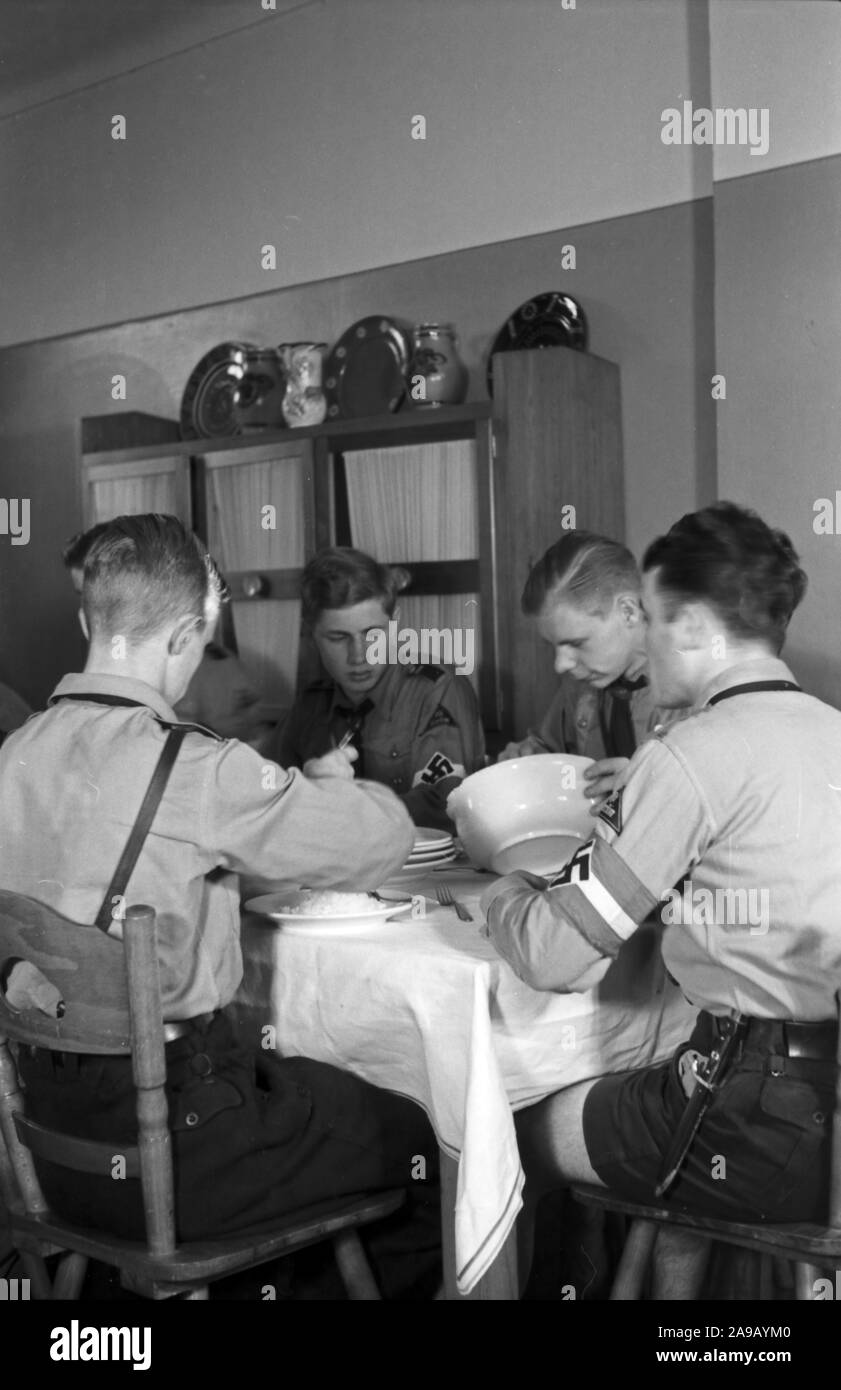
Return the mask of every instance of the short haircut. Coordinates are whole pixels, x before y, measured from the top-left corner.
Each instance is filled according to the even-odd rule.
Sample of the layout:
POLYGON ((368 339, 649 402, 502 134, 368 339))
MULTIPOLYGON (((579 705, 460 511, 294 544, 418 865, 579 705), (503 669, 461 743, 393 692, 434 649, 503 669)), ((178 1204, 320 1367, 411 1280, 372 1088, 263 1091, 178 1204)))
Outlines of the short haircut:
POLYGON ((157 514, 118 517, 104 525, 87 549, 84 565, 82 606, 92 639, 121 635, 135 642, 142 642, 185 616, 209 622, 217 606, 230 595, 217 567, 198 538, 173 516, 157 514))
POLYGON ((775 653, 781 651, 790 617, 804 595, 808 582, 788 534, 767 525, 753 510, 723 501, 686 515, 647 547, 643 561, 644 571, 658 570, 657 583, 664 600, 664 610, 670 622, 684 603, 701 600, 717 613, 726 632, 738 640, 762 641, 775 653))
POLYGON ((639 593, 640 575, 634 556, 623 544, 584 530, 570 530, 549 548, 530 571, 521 599, 522 612, 528 616, 538 616, 549 602, 565 601, 592 614, 604 614, 610 609, 616 596, 623 592, 639 593))
POLYGON ((64 565, 67 569, 83 569, 88 552, 95 541, 107 530, 108 524, 103 522, 94 525, 86 531, 77 533, 66 542, 62 552, 62 558, 64 565))
POLYGON ((380 603, 388 617, 392 616, 399 593, 411 583, 411 576, 407 570, 394 566, 381 564, 369 555, 351 547, 333 547, 320 550, 305 567, 301 580, 302 618, 311 629, 317 623, 323 611, 347 608, 374 598, 380 603))

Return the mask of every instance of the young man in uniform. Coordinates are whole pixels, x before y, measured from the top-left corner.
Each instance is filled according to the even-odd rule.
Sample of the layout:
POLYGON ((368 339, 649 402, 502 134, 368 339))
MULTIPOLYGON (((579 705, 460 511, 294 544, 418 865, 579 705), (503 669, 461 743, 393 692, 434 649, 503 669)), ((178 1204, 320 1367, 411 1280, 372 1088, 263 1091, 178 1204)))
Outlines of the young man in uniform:
MULTIPOLYGON (((650 679, 657 704, 691 711, 634 753, 624 786, 600 813, 595 835, 550 882, 519 872, 496 882, 483 898, 490 938, 518 975, 538 990, 585 990, 597 984, 625 940, 657 906, 665 904, 663 954, 667 968, 700 1012, 694 1034, 669 1063, 572 1087, 517 1115, 522 1151, 532 1187, 576 1180, 605 1184, 622 1195, 733 1219, 782 1221, 823 1219, 826 1213, 837 1028, 835 990, 841 976, 839 790, 841 783, 841 712, 802 692, 778 655, 807 581, 788 538, 735 504, 720 503, 684 518, 648 548, 644 560, 643 597, 650 679)), ((670 1242, 679 1253, 654 1297, 668 1297, 668 1282, 699 1271, 698 1243, 670 1242)))
MULTIPOLYGON (((263 1228, 303 1207, 333 1196, 404 1185, 420 1242, 435 1249, 436 1187, 412 1182, 411 1158, 423 1154, 433 1181, 438 1147, 420 1107, 322 1063, 242 1050, 224 1013, 242 978, 239 875, 350 890, 372 890, 404 862, 413 842, 412 822, 397 798, 386 788, 353 780, 352 758, 339 754, 312 768, 314 781, 266 761, 246 745, 188 725, 157 811, 123 895, 126 902, 148 902, 156 908, 180 1240, 263 1228)), ((82 602, 89 649, 85 672, 63 678, 44 711, 7 739, 0 753, 0 887, 37 899, 81 924, 99 920, 119 937, 119 912, 111 910, 111 881, 175 718, 173 710, 199 664, 222 597, 219 574, 198 541, 174 517, 144 515, 110 521, 86 554, 82 602)), ((130 1060, 80 1057, 67 1064, 47 1050, 24 1049, 20 1061, 30 1115, 79 1135, 130 1141, 136 1127, 130 1060)), ((79 1175, 40 1165, 48 1200, 75 1218, 137 1238, 143 1232, 139 1181, 113 1182, 110 1175, 79 1175)))
MULTIPOLYGON (((202 659, 186 691, 175 707, 175 713, 180 720, 197 723, 226 738, 240 739, 263 751, 271 735, 273 723, 266 715, 260 694, 254 689, 239 658, 217 639, 212 627, 208 632, 202 659)), ((106 531, 108 523, 97 523, 87 531, 73 536, 63 549, 63 563, 70 573, 74 589, 81 596, 84 566, 87 554, 96 539, 106 531)))
POLYGON ((623 544, 583 530, 570 531, 548 549, 530 573, 521 600, 522 613, 533 619, 538 635, 553 647, 559 686, 539 728, 520 741, 507 744, 497 761, 548 752, 565 752, 594 758, 595 764, 584 773, 588 792, 597 800, 614 791, 635 750, 661 724, 669 722, 675 714, 656 708, 647 675, 644 623, 640 605, 640 574, 634 557, 623 544))
POLYGON ((410 581, 409 574, 348 546, 322 549, 305 568, 301 581, 302 617, 313 638, 325 674, 302 692, 279 731, 271 753, 282 765, 306 768, 309 758, 325 755, 350 733, 359 756, 357 773, 393 788, 418 826, 453 831, 446 809, 446 798, 463 777, 484 767, 484 739, 476 698, 468 677, 433 664, 380 664, 372 660, 371 635, 386 631, 395 611, 398 594, 410 581))

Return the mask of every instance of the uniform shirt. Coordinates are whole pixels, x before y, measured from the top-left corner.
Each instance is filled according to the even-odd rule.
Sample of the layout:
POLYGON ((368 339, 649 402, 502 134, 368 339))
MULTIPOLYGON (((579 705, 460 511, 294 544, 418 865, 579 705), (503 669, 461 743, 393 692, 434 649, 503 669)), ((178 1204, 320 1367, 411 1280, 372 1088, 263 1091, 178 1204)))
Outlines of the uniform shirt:
POLYGON ((0 744, 8 734, 22 725, 32 712, 29 706, 9 687, 0 682, 0 744))
MULTIPOLYGON (((363 704, 369 705, 360 734, 352 740, 362 759, 365 776, 392 788, 403 801, 417 825, 453 830, 446 812, 446 798, 462 778, 484 766, 484 739, 476 698, 469 681, 436 665, 389 665, 363 704)), ((271 752, 283 766, 302 766, 310 758, 322 756, 336 746, 353 722, 353 713, 345 696, 331 679, 314 681, 292 708, 271 752)))
MULTIPOLYGON (((232 999, 241 978, 239 874, 311 886, 370 890, 394 873, 406 859, 415 837, 402 804, 384 787, 332 778, 310 781, 297 771, 287 772, 242 743, 192 731, 185 736, 159 808, 126 891, 127 903, 147 902, 156 909, 165 1019, 187 1018, 222 1007, 232 999)), ((7 739, 0 751, 0 887, 35 898, 76 921, 93 923, 126 843, 168 732, 155 717, 172 722, 174 714, 158 691, 133 679, 79 674, 63 678, 48 707, 7 739), (67 692, 114 695, 140 702, 140 709, 60 699, 67 692)))
MULTIPOLYGON (((531 731, 521 745, 524 753, 563 752, 601 760, 607 756, 603 731, 610 726, 613 701, 610 691, 595 688, 584 681, 575 680, 569 673, 560 678, 557 691, 537 731, 531 731)), ((655 707, 650 685, 630 693, 630 710, 637 746, 653 735, 658 727, 669 723, 680 713, 655 707)))
POLYGON ((812 1021, 836 1017, 834 994, 841 976, 841 712, 799 691, 743 693, 709 706, 710 696, 747 681, 793 679, 783 662, 769 657, 734 665, 709 685, 694 712, 636 750, 625 787, 602 812, 594 835, 550 883, 517 873, 499 881, 485 894, 489 936, 516 973, 534 987, 562 991, 588 989, 598 982, 624 941, 656 906, 662 909, 664 963, 692 1003, 715 1014, 812 1021))

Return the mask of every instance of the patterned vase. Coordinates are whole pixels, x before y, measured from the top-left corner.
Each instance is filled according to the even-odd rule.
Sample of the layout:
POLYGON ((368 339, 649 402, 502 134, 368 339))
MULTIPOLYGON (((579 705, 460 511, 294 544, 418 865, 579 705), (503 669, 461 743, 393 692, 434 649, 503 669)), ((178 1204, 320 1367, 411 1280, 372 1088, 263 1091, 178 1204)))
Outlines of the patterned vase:
POLYGON ((407 375, 408 385, 407 406, 411 408, 459 404, 465 400, 468 386, 469 372, 458 354, 455 329, 452 324, 427 323, 416 326, 413 333, 414 349, 407 375))

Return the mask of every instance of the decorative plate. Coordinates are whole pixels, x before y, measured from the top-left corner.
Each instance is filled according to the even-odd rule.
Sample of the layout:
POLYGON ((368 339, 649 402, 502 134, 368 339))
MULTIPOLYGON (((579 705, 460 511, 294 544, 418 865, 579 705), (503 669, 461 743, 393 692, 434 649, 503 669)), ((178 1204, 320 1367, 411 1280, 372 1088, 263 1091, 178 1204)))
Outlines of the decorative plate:
POLYGON ((356 322, 342 335, 329 354, 324 365, 323 389, 327 402, 327 419, 359 418, 398 411, 406 393, 406 377, 413 348, 412 333, 390 318, 379 316, 370 316, 356 322))
POLYGON ((575 299, 559 291, 539 294, 521 305, 507 320, 496 336, 489 355, 486 378, 489 395, 493 397, 493 357, 498 352, 557 346, 563 346, 586 351, 588 335, 587 321, 583 310, 575 299))
POLYGON ((241 434, 234 407, 234 392, 244 373, 246 353, 256 350, 253 344, 239 342, 227 342, 221 344, 206 354, 195 367, 189 378, 182 398, 180 416, 180 431, 183 439, 198 439, 231 436, 241 434))

